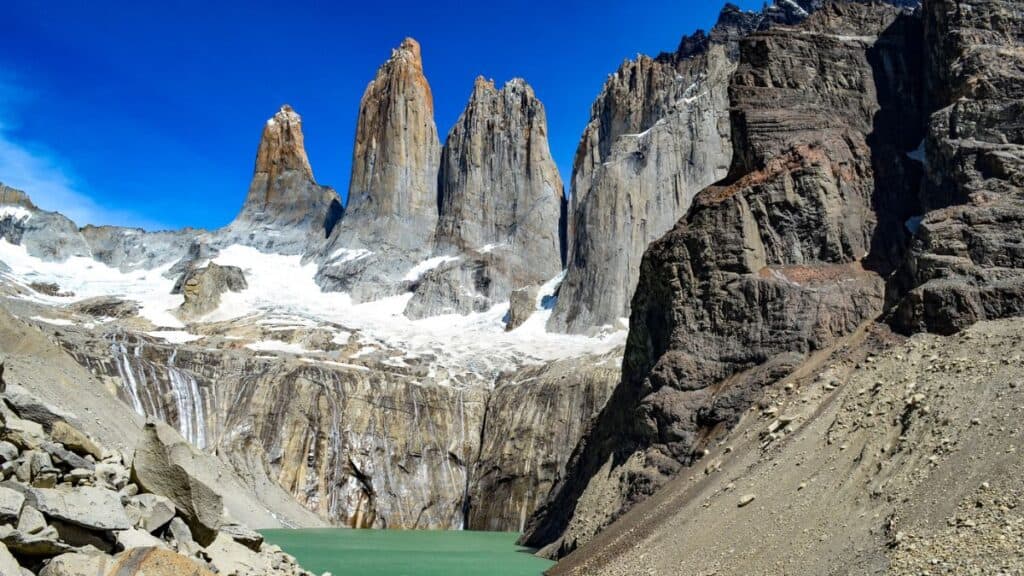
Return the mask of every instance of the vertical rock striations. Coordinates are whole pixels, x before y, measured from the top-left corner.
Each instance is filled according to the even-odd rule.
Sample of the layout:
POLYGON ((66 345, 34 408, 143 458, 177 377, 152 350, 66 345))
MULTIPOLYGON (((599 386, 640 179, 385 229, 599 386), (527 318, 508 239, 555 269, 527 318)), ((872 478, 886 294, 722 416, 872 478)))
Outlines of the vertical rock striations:
POLYGON ((343 232, 352 234, 358 239, 389 243, 395 247, 422 248, 432 232, 436 219, 437 170, 440 148, 434 119, 432 93, 424 75, 420 47, 414 39, 407 38, 394 50, 390 59, 378 70, 376 78, 368 85, 361 101, 354 147, 348 206, 352 213, 343 232), (375 220, 390 219, 412 227, 408 230, 388 229, 375 220))
POLYGON ((578 333, 588 332, 629 316, 629 300, 637 283, 641 258, 648 244, 669 230, 688 208, 695 193, 727 175, 731 150, 728 120, 728 79, 736 65, 736 41, 760 22, 760 15, 744 13, 729 5, 710 35, 701 32, 683 39, 677 51, 652 58, 645 56, 624 63, 608 80, 592 108, 591 119, 581 139, 574 161, 567 273, 548 329, 578 333))
POLYGON ((425 275, 416 288, 416 293, 405 312, 413 318, 443 313, 464 313, 486 309, 497 302, 507 300, 514 289, 544 283, 560 273, 564 202, 562 182, 549 150, 545 110, 529 85, 521 79, 510 80, 500 91, 490 82, 481 77, 477 79, 468 105, 449 134, 441 156, 439 207, 440 212, 435 239, 437 255, 462 255, 460 260, 425 275))
POLYGON ((622 348, 600 358, 587 357, 561 360, 542 366, 528 367, 501 378, 488 398, 486 415, 482 424, 480 452, 470 477, 467 528, 474 530, 505 530, 522 531, 529 515, 542 503, 556 481, 561 478, 573 448, 594 416, 601 410, 618 380, 622 348))
POLYGON ((434 120, 431 90, 424 75, 420 47, 415 40, 407 37, 380 68, 374 80, 368 85, 361 101, 356 133, 346 218, 335 228, 317 279, 326 289, 347 291, 357 300, 367 300, 393 291, 410 266, 429 254, 430 243, 437 221, 437 176, 440 154, 440 146, 434 120), (368 250, 374 252, 368 258, 353 259, 347 257, 353 250, 368 250))
MULTIPOLYGON (((901 9, 881 4, 839 2, 828 4, 797 27, 778 26, 754 33, 740 43, 741 59, 729 88, 734 155, 728 179, 699 193, 686 217, 646 251, 633 304, 622 381, 571 458, 565 477, 527 528, 524 541, 557 556, 576 548, 699 456, 709 438, 733 425, 759 396, 761 388, 793 370, 812 353, 825 348, 883 311, 884 283, 870 252, 873 245, 902 241, 902 231, 886 228, 874 211, 911 211, 921 173, 901 151, 893 129, 878 127, 902 116, 920 98, 919 21, 901 9)), ((910 139, 921 135, 911 115, 907 120, 910 139)))
POLYGON ((297 254, 309 251, 325 241, 343 214, 337 194, 330 188, 316 184, 305 150, 301 118, 290 106, 285 105, 265 124, 258 149, 253 177, 245 203, 235 221, 222 232, 228 242, 237 242, 280 253, 297 254))

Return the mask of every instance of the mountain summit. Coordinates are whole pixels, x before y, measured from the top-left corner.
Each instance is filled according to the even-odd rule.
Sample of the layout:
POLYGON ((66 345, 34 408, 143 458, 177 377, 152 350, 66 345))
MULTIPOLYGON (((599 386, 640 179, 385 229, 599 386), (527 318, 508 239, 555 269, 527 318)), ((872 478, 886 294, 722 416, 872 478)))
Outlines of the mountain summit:
POLYGON ((265 123, 257 152, 253 177, 246 200, 239 214, 227 230, 233 238, 239 236, 243 243, 286 253, 304 253, 313 243, 325 241, 342 215, 341 202, 332 188, 317 185, 305 150, 301 117, 287 103, 265 123))

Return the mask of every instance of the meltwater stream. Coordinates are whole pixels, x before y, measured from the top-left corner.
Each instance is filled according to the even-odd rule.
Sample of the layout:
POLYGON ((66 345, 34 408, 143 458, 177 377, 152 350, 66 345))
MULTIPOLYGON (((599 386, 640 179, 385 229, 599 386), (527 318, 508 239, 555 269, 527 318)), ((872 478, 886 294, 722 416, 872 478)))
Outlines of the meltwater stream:
POLYGON ((510 533, 462 531, 422 531, 323 529, 302 529, 298 530, 263 530, 266 540, 294 556, 305 569, 318 574, 329 572, 335 576, 539 576, 554 563, 534 556, 531 551, 515 545, 518 534, 510 533))

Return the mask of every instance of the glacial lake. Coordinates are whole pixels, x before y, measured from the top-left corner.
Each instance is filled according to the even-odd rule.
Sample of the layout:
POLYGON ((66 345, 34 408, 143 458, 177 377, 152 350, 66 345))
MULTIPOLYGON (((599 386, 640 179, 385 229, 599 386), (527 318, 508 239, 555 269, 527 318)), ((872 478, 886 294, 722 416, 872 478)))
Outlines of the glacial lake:
POLYGON ((335 576, 539 576, 554 563, 537 557, 530 551, 514 544, 519 534, 511 533, 456 531, 409 531, 326 529, 310 529, 294 530, 261 530, 266 540, 294 556, 305 569, 318 574, 329 571, 335 576))

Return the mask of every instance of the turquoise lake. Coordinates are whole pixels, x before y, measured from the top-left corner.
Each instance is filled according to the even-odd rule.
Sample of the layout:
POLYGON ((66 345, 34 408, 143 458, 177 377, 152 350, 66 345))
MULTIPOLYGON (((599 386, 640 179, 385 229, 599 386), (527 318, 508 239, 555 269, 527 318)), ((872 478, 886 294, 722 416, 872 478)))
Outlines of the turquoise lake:
POLYGON ((277 545, 296 558, 305 569, 320 574, 326 571, 336 576, 539 576, 554 563, 533 556, 531 551, 515 545, 518 534, 508 533, 457 531, 397 531, 330 529, 306 529, 302 530, 262 530, 267 541, 277 545))

